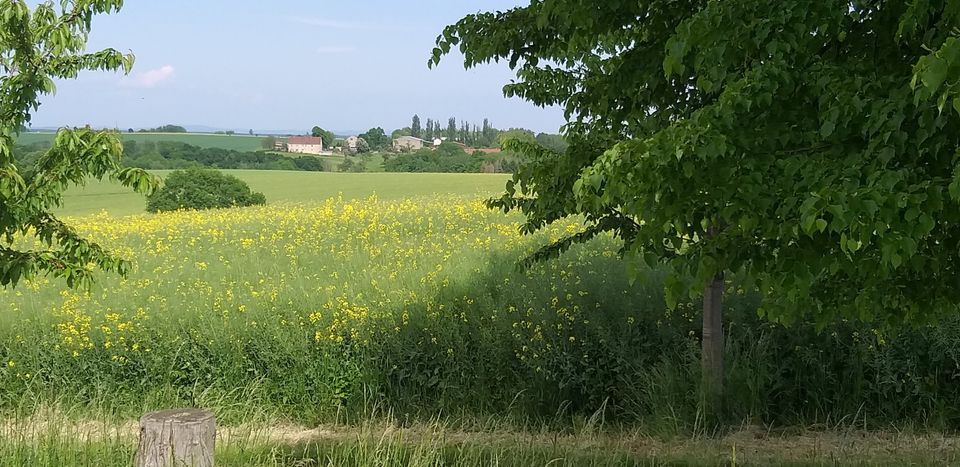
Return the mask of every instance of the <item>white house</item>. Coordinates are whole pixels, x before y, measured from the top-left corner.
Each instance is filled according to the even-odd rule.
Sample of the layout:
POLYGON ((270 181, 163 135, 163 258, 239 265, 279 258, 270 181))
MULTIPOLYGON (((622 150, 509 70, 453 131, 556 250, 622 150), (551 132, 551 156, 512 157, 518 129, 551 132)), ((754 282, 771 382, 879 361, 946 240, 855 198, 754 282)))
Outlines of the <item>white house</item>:
POLYGON ((293 136, 288 139, 287 144, 287 152, 293 153, 314 154, 322 154, 323 150, 322 137, 302 136, 293 136))

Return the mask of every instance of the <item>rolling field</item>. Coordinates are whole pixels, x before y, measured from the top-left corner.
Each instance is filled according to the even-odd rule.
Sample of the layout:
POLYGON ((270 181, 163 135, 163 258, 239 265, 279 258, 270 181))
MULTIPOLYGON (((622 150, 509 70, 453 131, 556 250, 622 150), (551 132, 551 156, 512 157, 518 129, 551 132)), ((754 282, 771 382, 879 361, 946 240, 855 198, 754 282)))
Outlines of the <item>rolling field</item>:
POLYGON ((867 328, 838 327, 821 333, 808 326, 785 328, 758 321, 756 297, 741 291, 725 297, 729 406, 724 414, 745 432, 730 434, 704 418, 701 395, 698 303, 683 299, 674 310, 665 306, 662 269, 633 263, 640 280, 630 281, 615 238, 603 235, 553 260, 518 270, 517 261, 549 242, 581 230, 579 219, 565 219, 530 237, 520 234, 521 216, 486 210, 481 199, 500 192, 507 176, 477 174, 346 174, 263 171, 232 171, 269 197, 267 207, 140 215, 144 200, 103 182, 70 193, 63 211, 73 229, 134 264, 127 278, 102 273, 92 290, 70 290, 59 280, 41 276, 0 294, 0 465, 127 465, 135 440, 137 416, 152 409, 199 406, 214 411, 228 439, 218 445, 223 465, 630 465, 676 463, 686 465, 815 465, 869 461, 923 465, 929 454, 956 461, 956 438, 889 429, 897 424, 950 427, 957 409, 933 403, 958 398, 950 358, 927 363, 900 356, 934 348, 938 355, 956 355, 960 320, 887 341, 867 328), (868 383, 884 372, 915 376, 922 389, 906 394, 868 383), (819 434, 770 430, 782 426, 827 429, 819 434))
MULTIPOLYGON (((384 155, 380 153, 371 153, 363 155, 355 155, 349 156, 355 161, 365 163, 365 168, 364 172, 369 172, 380 173, 384 172, 383 164, 384 162, 384 155)), ((325 170, 329 172, 338 172, 338 165, 345 161, 346 156, 339 154, 325 154, 321 155, 312 156, 321 159, 325 164, 325 170)), ((282 152, 278 152, 270 151, 271 154, 276 154, 287 157, 312 157, 310 155, 282 152)))
MULTIPOLYGON (((377 175, 361 174, 354 177, 340 175, 310 191, 296 190, 293 180, 283 180, 287 196, 313 199, 252 208, 123 217, 104 215, 71 219, 74 229, 136 264, 128 278, 103 275, 91 293, 66 289, 61 282, 43 276, 0 294, 0 410, 46 400, 73 407, 91 404, 108 413, 130 416, 148 406, 200 405, 214 409, 225 423, 242 422, 261 412, 305 423, 336 420, 339 414, 362 415, 370 403, 418 417, 449 409, 504 410, 513 402, 538 413, 537 405, 555 406, 568 396, 551 379, 595 365, 605 342, 623 342, 653 292, 628 285, 609 238, 570 252, 563 261, 522 273, 514 269, 515 261, 544 241, 578 230, 575 220, 560 224, 535 237, 521 236, 517 217, 485 209, 468 182, 474 177, 398 177, 392 174, 382 186, 368 182, 377 175), (394 198, 313 198, 321 190, 339 191, 350 185, 343 180, 365 184, 364 192, 384 191, 394 198), (616 311, 592 317, 599 310, 616 311)), ((577 407, 600 407, 603 397, 578 398, 577 407)))
MULTIPOLYGON (((222 135, 202 133, 120 133, 122 140, 131 140, 140 142, 151 141, 172 141, 181 142, 204 148, 219 148, 240 151, 248 151, 253 152, 262 150, 261 137, 245 135, 222 135)), ((54 132, 28 132, 20 135, 17 139, 18 144, 32 144, 30 143, 53 141, 54 132)))
MULTIPOLYGON (((268 171, 225 170, 247 182, 253 190, 263 192, 269 203, 322 201, 327 198, 341 196, 347 200, 365 198, 375 194, 381 199, 396 199, 413 196, 436 195, 464 195, 476 197, 494 196, 502 191, 509 176, 492 174, 449 174, 345 173, 268 171)), ((83 216, 105 211, 114 216, 119 216, 144 213, 145 199, 128 189, 107 181, 92 181, 84 187, 74 188, 68 191, 65 205, 57 214, 69 216, 83 216)), ((169 171, 153 171, 161 177, 169 171)))

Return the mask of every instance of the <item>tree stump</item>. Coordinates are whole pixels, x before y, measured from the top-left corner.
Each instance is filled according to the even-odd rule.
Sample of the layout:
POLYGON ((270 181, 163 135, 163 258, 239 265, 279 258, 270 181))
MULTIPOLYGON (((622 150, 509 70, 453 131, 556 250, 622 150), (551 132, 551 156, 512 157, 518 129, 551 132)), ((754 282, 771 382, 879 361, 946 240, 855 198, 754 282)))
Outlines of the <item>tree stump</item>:
POLYGON ((212 467, 214 463, 214 454, 216 423, 215 416, 210 412, 197 409, 176 409, 147 413, 140 419, 140 435, 139 446, 135 464, 136 467, 212 467))

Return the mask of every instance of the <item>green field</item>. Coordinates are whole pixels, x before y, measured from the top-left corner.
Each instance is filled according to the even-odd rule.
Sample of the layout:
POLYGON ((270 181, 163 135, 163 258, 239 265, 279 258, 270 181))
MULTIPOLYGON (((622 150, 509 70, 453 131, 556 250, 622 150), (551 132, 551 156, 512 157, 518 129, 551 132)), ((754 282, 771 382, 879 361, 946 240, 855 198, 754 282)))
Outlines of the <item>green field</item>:
MULTIPOLYGON (((686 298, 670 309, 664 299, 664 270, 656 265, 632 264, 639 278, 631 282, 617 240, 605 234, 548 262, 519 270, 516 263, 543 245, 583 229, 578 218, 564 219, 531 236, 521 235, 521 216, 488 210, 481 199, 500 192, 508 176, 476 174, 357 174, 230 170, 267 195, 268 206, 142 215, 143 199, 105 182, 69 192, 63 211, 72 229, 135 264, 127 278, 101 273, 93 290, 71 290, 55 277, 39 277, 0 292, 0 465, 126 465, 135 442, 136 418, 146 410, 197 405, 215 412, 225 434, 251 426, 260 433, 255 441, 232 437, 219 445, 222 465, 735 465, 877 463, 923 465, 930 454, 954 463, 960 456, 950 434, 960 419, 960 391, 952 372, 960 351, 960 318, 888 337, 869 327, 846 323, 821 330, 803 322, 787 329, 758 318, 756 295, 740 290, 725 299, 729 402, 718 415, 705 415, 701 390, 698 302, 686 298), (882 382, 886 374, 900 379, 897 387, 882 382)), ((19 239, 18 247, 41 248, 33 239, 19 239)))
MULTIPOLYGON (((121 133, 121 139, 140 142, 153 141, 172 141, 181 142, 204 148, 219 148, 240 151, 257 151, 262 150, 262 137, 243 135, 223 135, 203 133, 121 133)), ((51 142, 54 136, 54 132, 28 132, 20 135, 17 139, 18 144, 29 144, 39 142, 51 142)))
MULTIPOLYGON (((509 176, 493 174, 414 174, 392 173, 344 173, 224 170, 247 182, 253 190, 262 192, 266 195, 268 203, 321 201, 327 198, 342 195, 345 200, 363 198, 376 194, 380 199, 395 199, 413 196, 432 195, 448 196, 454 194, 474 196, 493 196, 502 191, 509 176)), ((126 188, 109 182, 92 181, 85 186, 69 190, 64 207, 57 212, 62 215, 81 216, 105 211, 115 216, 144 213, 145 199, 126 188)), ((169 171, 154 171, 157 175, 162 176, 169 171)))
MULTIPOLYGON (((269 153, 289 157, 316 157, 325 162, 325 171, 334 172, 339 171, 339 165, 344 162, 347 157, 341 154, 310 155, 293 153, 269 151, 269 153)), ((356 162, 361 162, 365 164, 364 172, 384 172, 383 164, 384 160, 384 155, 380 153, 371 153, 362 155, 354 155, 348 156, 356 162)))

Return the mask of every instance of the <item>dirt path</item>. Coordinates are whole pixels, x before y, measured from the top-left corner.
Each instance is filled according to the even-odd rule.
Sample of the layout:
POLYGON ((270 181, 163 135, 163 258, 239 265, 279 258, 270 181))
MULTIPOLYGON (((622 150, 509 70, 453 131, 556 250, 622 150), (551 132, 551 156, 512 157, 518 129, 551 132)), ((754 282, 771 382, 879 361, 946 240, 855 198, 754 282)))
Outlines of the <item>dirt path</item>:
MULTIPOLYGON (((760 428, 749 427, 719 438, 658 439, 638 433, 622 432, 585 433, 574 435, 504 431, 469 431, 453 430, 437 425, 419 425, 403 427, 387 423, 372 423, 359 426, 328 425, 315 427, 276 423, 267 425, 246 425, 221 427, 218 432, 218 447, 245 446, 291 446, 335 442, 343 443, 362 442, 438 446, 485 446, 507 449, 553 448, 559 446, 565 449, 615 451, 645 459, 730 464, 735 459, 738 464, 760 465, 789 463, 899 465, 960 465, 960 437, 943 434, 911 434, 888 432, 798 430, 788 434, 771 432, 760 428)), ((117 442, 135 445, 138 434, 137 421, 114 422, 68 419, 53 413, 35 415, 27 419, 0 419, 0 439, 28 443, 52 437, 66 438, 82 442, 117 442)))

